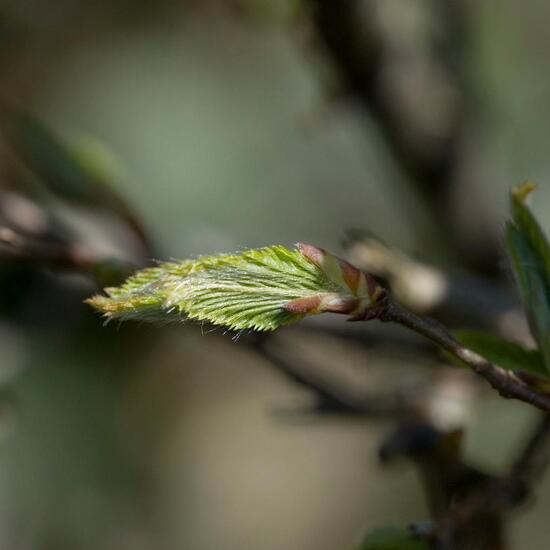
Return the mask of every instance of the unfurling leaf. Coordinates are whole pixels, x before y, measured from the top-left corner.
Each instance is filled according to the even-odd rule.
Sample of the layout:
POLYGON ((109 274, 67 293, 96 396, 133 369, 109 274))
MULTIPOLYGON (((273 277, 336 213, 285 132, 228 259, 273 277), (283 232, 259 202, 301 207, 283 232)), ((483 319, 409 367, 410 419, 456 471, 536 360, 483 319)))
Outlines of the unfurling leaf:
POLYGON ((507 226, 507 242, 524 305, 532 333, 538 344, 547 370, 550 370, 550 246, 542 230, 526 204, 526 200, 536 186, 531 183, 526 183, 511 192, 513 219, 507 226))
POLYGON ((454 333, 458 340, 465 346, 486 358, 489 361, 507 370, 516 371, 525 371, 546 377, 548 373, 539 350, 528 349, 517 343, 506 340, 498 336, 480 331, 472 331, 462 330, 454 333))
POLYGON ((171 321, 188 318, 203 321, 237 330, 249 329, 267 331, 298 321, 306 316, 326 312, 344 313, 358 319, 383 296, 384 291, 373 278, 320 248, 300 243, 294 251, 278 245, 231 255, 212 256, 180 262, 171 262, 137 272, 120 287, 105 289, 107 296, 96 296, 86 301, 109 318, 171 321))

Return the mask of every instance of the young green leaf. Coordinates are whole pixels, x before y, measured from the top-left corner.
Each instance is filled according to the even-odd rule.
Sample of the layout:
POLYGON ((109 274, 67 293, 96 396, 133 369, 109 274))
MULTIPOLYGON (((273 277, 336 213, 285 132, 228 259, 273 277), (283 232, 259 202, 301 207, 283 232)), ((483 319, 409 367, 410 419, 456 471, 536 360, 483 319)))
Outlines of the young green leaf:
POLYGON ((119 287, 105 289, 107 296, 97 296, 86 301, 105 314, 106 318, 135 319, 170 321, 188 318, 203 321, 237 330, 249 329, 267 331, 295 322, 306 316, 326 312, 344 313, 356 317, 362 316, 383 294, 383 290, 373 278, 318 247, 300 244, 295 251, 281 246, 273 246, 256 250, 250 250, 237 255, 220 255, 179 262, 166 263, 138 272, 119 287))
POLYGON ((526 204, 527 198, 535 188, 534 184, 526 183, 511 192, 513 219, 507 226, 507 244, 511 257, 520 291, 531 329, 541 351, 547 370, 550 370, 550 246, 543 232, 526 204))
POLYGON ((356 550, 428 550, 429 547, 422 541, 413 539, 409 533, 404 529, 396 527, 381 527, 371 530, 365 537, 362 543, 356 550))
POLYGON ((550 288, 550 245, 542 229, 530 210, 527 204, 527 202, 532 192, 536 190, 537 187, 535 183, 527 182, 512 191, 512 206, 513 220, 515 225, 526 238, 535 253, 540 264, 540 267, 545 277, 546 283, 550 288))
POLYGON ((541 355, 538 350, 531 350, 526 348, 515 342, 512 342, 491 334, 480 331, 461 330, 454 333, 457 338, 463 345, 481 355, 491 362, 507 370, 520 370, 534 373, 546 377, 548 373, 541 355))

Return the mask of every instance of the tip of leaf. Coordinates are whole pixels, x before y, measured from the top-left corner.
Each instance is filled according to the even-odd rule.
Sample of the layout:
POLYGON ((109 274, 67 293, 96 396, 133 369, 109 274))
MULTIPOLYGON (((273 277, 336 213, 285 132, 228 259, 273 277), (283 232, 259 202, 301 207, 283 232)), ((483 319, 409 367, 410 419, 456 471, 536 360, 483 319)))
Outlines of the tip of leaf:
POLYGON ((516 187, 512 191, 512 195, 513 199, 517 200, 523 203, 526 201, 531 194, 533 192, 537 189, 538 185, 537 183, 527 181, 516 187))
POLYGON ((84 300, 83 302, 102 312, 107 314, 115 312, 114 302, 109 298, 105 296, 100 295, 96 295, 91 297, 84 300))

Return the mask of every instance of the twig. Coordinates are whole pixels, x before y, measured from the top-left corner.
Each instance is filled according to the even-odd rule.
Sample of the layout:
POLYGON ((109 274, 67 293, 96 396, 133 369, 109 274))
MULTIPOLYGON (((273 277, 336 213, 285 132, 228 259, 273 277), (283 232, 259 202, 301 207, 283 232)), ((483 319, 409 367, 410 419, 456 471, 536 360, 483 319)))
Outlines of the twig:
POLYGON ((66 240, 62 241, 32 238, 17 232, 10 228, 0 226, 0 260, 9 259, 14 261, 37 266, 42 266, 58 270, 67 270, 90 276, 101 286, 119 284, 135 270, 135 266, 127 262, 100 256, 77 241, 66 240))
POLYGON ((535 426, 522 451, 519 457, 513 466, 509 477, 516 480, 521 484, 524 491, 529 492, 535 483, 543 474, 550 464, 550 415, 544 413, 535 426))
POLYGON ((466 364, 476 373, 485 379, 502 397, 516 399, 526 402, 546 412, 550 412, 550 395, 543 394, 533 390, 512 372, 503 369, 487 361, 484 357, 465 347, 451 335, 445 327, 433 319, 421 317, 405 309, 393 301, 388 295, 376 310, 370 312, 369 317, 378 319, 384 322, 395 322, 407 327, 431 340, 466 364))
POLYGON ((439 67, 438 74, 445 74, 446 86, 454 91, 455 101, 445 107, 445 116, 451 121, 444 133, 426 135, 414 125, 407 123, 403 116, 403 106, 396 104, 396 98, 388 92, 384 79, 391 70, 387 40, 375 14, 377 3, 357 0, 313 0, 313 21, 317 34, 345 87, 375 121, 387 144, 390 152, 428 207, 439 227, 446 227, 447 231, 441 237, 447 249, 457 248, 453 238, 453 229, 448 214, 449 208, 448 185, 455 171, 461 135, 461 115, 463 104, 460 65, 444 53, 460 51, 464 37, 463 16, 459 8, 453 7, 447 2, 431 6, 442 12, 440 20, 445 29, 444 36, 449 40, 445 51, 431 39, 431 51, 439 52, 439 57, 430 60, 439 67), (428 147, 417 147, 426 138, 432 144, 428 147))
POLYGON ((357 416, 386 417, 394 417, 409 414, 415 409, 415 397, 400 393, 388 395, 371 394, 359 396, 347 391, 333 381, 322 376, 317 369, 312 370, 299 365, 287 359, 279 352, 275 352, 269 344, 269 338, 263 336, 249 340, 251 348, 277 370, 296 383, 312 391, 316 398, 315 412, 322 413, 333 413, 357 416))
POLYGON ((544 413, 522 450, 519 458, 513 465, 508 475, 495 480, 472 495, 464 501, 459 503, 442 519, 438 522, 431 523, 428 528, 424 528, 422 533, 417 533, 419 537, 439 541, 453 539, 460 533, 471 528, 471 524, 487 513, 491 513, 496 517, 521 503, 532 491, 533 487, 550 463, 550 415, 544 413))
POLYGON ((70 268, 79 271, 87 272, 96 264, 98 260, 82 247, 76 245, 72 243, 62 242, 50 242, 29 238, 7 227, 0 227, 0 246, 4 247, 9 254, 16 259, 29 261, 51 265, 55 267, 70 268))

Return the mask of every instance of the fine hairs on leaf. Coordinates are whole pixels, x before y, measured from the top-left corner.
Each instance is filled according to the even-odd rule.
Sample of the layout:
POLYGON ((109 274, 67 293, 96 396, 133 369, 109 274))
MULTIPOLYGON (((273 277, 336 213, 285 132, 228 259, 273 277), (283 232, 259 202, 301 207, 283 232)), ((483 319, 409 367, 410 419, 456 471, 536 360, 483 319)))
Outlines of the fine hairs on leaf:
POLYGON ((268 331, 298 321, 306 316, 326 312, 344 313, 354 317, 360 317, 375 304, 384 291, 373 278, 324 250, 311 245, 299 244, 294 251, 278 245, 231 255, 208 256, 193 260, 166 263, 140 271, 131 277, 120 287, 105 289, 107 296, 95 296, 87 301, 109 319, 137 319, 155 321, 174 321, 184 319, 195 319, 237 330, 250 329, 260 331, 268 331))

